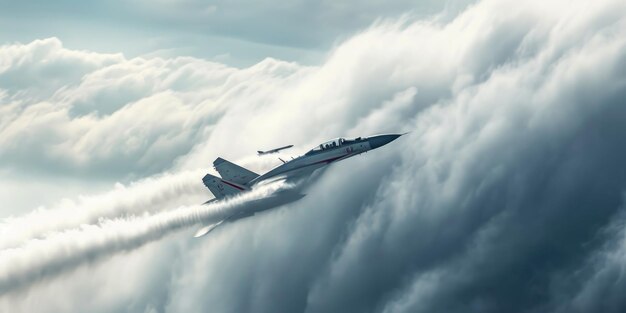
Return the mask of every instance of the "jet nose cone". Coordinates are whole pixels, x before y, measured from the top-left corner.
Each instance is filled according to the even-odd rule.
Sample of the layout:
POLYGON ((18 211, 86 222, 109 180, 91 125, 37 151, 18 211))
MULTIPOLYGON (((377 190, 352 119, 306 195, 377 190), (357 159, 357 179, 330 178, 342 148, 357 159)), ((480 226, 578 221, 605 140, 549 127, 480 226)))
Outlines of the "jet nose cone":
POLYGON ((388 144, 403 135, 401 134, 387 134, 385 135, 381 135, 373 136, 369 138, 369 142, 371 149, 375 149, 382 146, 388 144))

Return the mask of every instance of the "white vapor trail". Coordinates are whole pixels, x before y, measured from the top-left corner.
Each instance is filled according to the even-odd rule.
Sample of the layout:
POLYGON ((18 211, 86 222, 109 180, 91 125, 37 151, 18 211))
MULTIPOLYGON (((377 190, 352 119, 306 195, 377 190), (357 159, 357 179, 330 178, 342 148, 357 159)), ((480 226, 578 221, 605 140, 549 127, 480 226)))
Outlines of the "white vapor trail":
POLYGON ((100 195, 85 197, 81 197, 76 201, 66 199, 57 206, 51 209, 40 208, 30 213, 16 217, 10 217, 0 220, 0 250, 15 247, 30 239, 45 236, 45 234, 85 224, 93 224, 104 218, 112 218, 127 214, 132 215, 157 212, 181 205, 178 200, 183 199, 206 192, 200 181, 204 171, 200 170, 186 171, 174 174, 168 174, 143 180, 127 186, 118 183, 112 191, 100 195))
POLYGON ((39 280, 51 277, 82 264, 95 261, 119 252, 133 250, 147 243, 152 242, 180 229, 200 223, 214 223, 230 215, 238 208, 242 208, 251 201, 261 199, 289 186, 283 182, 276 182, 256 189, 229 200, 207 205, 181 207, 175 210, 146 216, 103 220, 97 225, 83 225, 79 228, 53 233, 43 239, 31 239, 23 246, 0 251, 0 294, 27 287, 39 280))

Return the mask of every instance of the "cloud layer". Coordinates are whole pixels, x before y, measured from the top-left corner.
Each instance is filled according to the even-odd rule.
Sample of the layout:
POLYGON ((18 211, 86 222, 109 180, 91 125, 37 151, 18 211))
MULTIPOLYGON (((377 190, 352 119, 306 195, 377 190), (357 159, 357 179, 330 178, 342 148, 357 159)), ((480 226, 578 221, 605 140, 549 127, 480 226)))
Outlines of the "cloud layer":
MULTIPOLYGON (((335 136, 365 136, 373 133, 411 131, 409 135, 371 153, 332 166, 298 203, 223 227, 201 241, 174 235, 124 254, 78 264, 60 274, 44 278, 19 291, 0 296, 0 309, 20 312, 91 311, 197 312, 566 312, 623 312, 624 220, 626 105, 626 5, 620 1, 557 1, 552 3, 484 0, 449 21, 400 19, 375 25, 337 45, 321 66, 308 67, 269 58, 245 70, 192 58, 144 59, 69 50, 55 38, 0 47, 0 102, 0 159, 5 170, 124 179, 171 172, 130 188, 156 190, 160 192, 117 192, 67 203, 3 221, 6 229, 27 223, 29 216, 65 216, 76 207, 106 199, 120 205, 106 205, 54 230, 94 223, 94 219, 165 210, 200 194, 191 176, 220 155, 260 172, 276 164, 273 158, 249 157, 257 149, 296 143, 295 153, 335 136), (78 297, 90 288, 98 295, 89 299, 78 297)), ((11 247, 40 233, 9 232, 16 237, 11 247)))
POLYGON ((39 240, 29 240, 21 247, 4 249, 0 261, 0 293, 7 293, 26 288, 39 280, 56 275, 85 263, 96 261, 113 254, 133 250, 181 229, 195 225, 208 225, 217 223, 247 207, 251 202, 265 198, 280 190, 284 190, 289 187, 282 182, 275 182, 256 189, 248 193, 227 200, 204 205, 178 208, 174 210, 153 215, 146 214, 140 217, 134 217, 123 219, 104 220, 95 225, 82 225, 80 228, 54 232, 39 240))

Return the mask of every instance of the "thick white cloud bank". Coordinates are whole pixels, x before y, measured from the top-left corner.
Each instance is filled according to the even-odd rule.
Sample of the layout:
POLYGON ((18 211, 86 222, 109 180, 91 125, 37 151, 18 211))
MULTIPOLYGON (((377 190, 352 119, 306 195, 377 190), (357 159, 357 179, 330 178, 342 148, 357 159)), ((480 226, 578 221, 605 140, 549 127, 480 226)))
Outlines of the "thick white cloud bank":
MULTIPOLYGON (((451 21, 403 19, 381 22, 336 46, 322 65, 310 68, 269 58, 244 70, 194 58, 144 59, 65 49, 57 38, 0 46, 0 166, 6 171, 37 175, 143 180, 100 195, 77 197, 26 214, 3 219, 0 260, 11 260, 12 251, 24 251, 25 264, 39 264, 49 258, 47 242, 71 243, 82 229, 107 229, 106 234, 92 232, 84 247, 55 260, 63 270, 25 275, 18 288, 2 287, 0 311, 23 312, 485 312, 622 312, 626 307, 622 277, 624 259, 623 201, 626 179, 626 4, 622 1, 485 1, 468 8, 451 21), (274 157, 253 157, 254 150, 295 143, 294 154, 332 137, 406 131, 412 133, 378 150, 331 166, 302 200, 273 211, 221 227, 202 240, 190 238, 188 232, 177 232, 131 248, 109 249, 93 257, 90 242, 102 242, 116 234, 110 221, 144 221, 154 214, 168 214, 181 205, 192 205, 211 195, 201 185, 202 174, 216 156, 221 156, 261 172, 276 164, 274 157)), ((12 267, 3 266, 0 278, 13 277, 12 267)), ((123 228, 120 237, 133 233, 123 228)))

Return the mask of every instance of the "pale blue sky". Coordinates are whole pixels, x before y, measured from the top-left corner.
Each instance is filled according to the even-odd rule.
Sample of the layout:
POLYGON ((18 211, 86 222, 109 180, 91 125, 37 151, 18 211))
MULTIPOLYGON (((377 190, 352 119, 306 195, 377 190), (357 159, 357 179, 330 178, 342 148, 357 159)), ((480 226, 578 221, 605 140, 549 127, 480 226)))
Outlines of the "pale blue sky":
POLYGON ((393 3, 379 0, 361 1, 356 3, 331 1, 207 1, 191 0, 171 1, 167 0, 151 1, 140 0, 128 1, 38 1, 3 1, 0 19, 0 42, 28 42, 38 38, 58 37, 67 48, 92 50, 100 52, 122 52, 128 57, 147 54, 171 57, 180 55, 193 56, 219 61, 233 66, 248 66, 268 57, 307 64, 319 64, 334 44, 366 28, 379 19, 394 18, 407 14, 424 17, 445 12, 452 15, 465 7, 469 0, 443 1, 428 0, 418 1, 397 1, 393 3))

